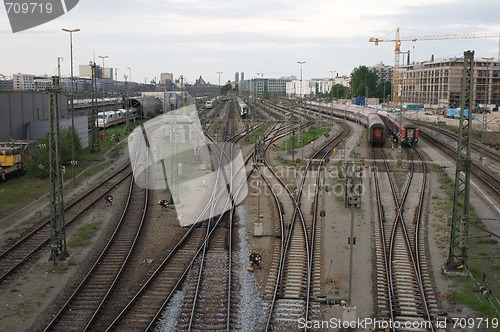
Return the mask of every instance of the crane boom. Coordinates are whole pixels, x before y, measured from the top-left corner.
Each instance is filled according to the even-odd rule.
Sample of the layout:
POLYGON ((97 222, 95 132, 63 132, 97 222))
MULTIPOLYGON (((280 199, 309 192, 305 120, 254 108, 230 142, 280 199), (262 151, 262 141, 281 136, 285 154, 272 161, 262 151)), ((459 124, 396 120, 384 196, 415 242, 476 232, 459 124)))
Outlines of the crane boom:
POLYGON ((433 35, 414 37, 405 37, 397 39, 381 39, 373 37, 369 38, 369 42, 375 42, 376 46, 380 42, 387 42, 406 41, 410 41, 415 42, 419 40, 434 40, 457 39, 462 39, 485 38, 490 38, 499 37, 499 34, 492 34, 486 33, 484 34, 459 34, 437 35, 433 35))
POLYGON ((373 37, 370 37, 369 42, 373 42, 376 46, 380 42, 395 42, 395 59, 394 63, 393 86, 393 103, 394 107, 399 107, 399 60, 401 41, 410 41, 415 42, 419 40, 434 40, 457 39, 487 38, 499 37, 499 58, 500 56, 500 34, 487 33, 481 34, 453 34, 433 35, 413 37, 405 37, 401 38, 399 31, 399 26, 396 30, 396 39, 381 39, 373 37))

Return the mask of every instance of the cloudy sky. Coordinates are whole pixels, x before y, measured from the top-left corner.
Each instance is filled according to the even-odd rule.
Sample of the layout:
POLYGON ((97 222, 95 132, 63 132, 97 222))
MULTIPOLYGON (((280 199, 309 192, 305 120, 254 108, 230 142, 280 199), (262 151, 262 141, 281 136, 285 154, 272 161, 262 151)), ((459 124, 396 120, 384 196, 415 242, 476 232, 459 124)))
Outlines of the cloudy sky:
MULTIPOLYGON (((87 63, 94 58, 102 65, 99 55, 107 55, 105 66, 119 69, 117 78, 122 81, 130 66, 133 80, 142 82, 156 78, 163 72, 172 72, 176 78, 182 75, 190 83, 201 75, 205 80, 218 84, 218 71, 222 82, 234 79, 235 72, 244 72, 247 79, 264 73, 264 77, 300 76, 300 66, 296 61, 304 61, 303 78, 331 77, 331 71, 348 76, 352 69, 361 65, 371 66, 381 62, 392 65, 394 61, 394 42, 384 42, 376 46, 368 41, 371 36, 390 40, 395 38, 396 27, 400 27, 401 38, 453 34, 498 34, 500 30, 500 0, 483 0, 479 2, 467 0, 360 0, 337 1, 329 0, 236 0, 226 1, 204 0, 80 0, 77 6, 66 14, 48 23, 22 32, 12 33, 5 9, 0 9, 0 73, 9 76, 16 72, 53 75, 57 73, 57 57, 64 57, 61 74, 68 75, 70 71, 69 34, 60 30, 79 28, 80 32, 74 34, 73 45, 75 75, 78 75, 78 65, 87 63)), ((475 39, 426 40, 402 43, 401 50, 412 52, 412 61, 425 61, 433 55, 437 58, 461 56, 465 50, 474 50, 476 57, 498 57, 499 38, 480 38, 475 39)))

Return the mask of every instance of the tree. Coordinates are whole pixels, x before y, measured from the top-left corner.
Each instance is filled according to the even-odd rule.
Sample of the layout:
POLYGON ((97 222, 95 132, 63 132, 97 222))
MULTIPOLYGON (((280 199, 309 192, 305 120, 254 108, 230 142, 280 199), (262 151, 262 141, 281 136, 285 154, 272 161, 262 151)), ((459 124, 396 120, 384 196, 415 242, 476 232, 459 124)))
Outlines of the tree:
POLYGON ((237 92, 238 90, 238 86, 239 85, 235 84, 234 89, 231 82, 227 82, 226 85, 222 86, 221 89, 221 94, 224 95, 228 93, 229 92, 237 92))
POLYGON ((337 100, 345 97, 345 95, 347 88, 341 84, 338 84, 338 83, 334 85, 330 91, 329 96, 331 100, 337 100))
MULTIPOLYGON (((48 134, 45 135, 45 136, 38 140, 37 144, 33 152, 32 159, 27 164, 27 173, 31 176, 44 179, 49 177, 49 154, 48 147, 49 149, 48 134)), ((61 149, 61 159, 62 165, 69 166, 72 158, 72 148, 71 139, 72 133, 71 128, 64 128, 60 130, 59 142, 61 149)), ((81 152, 81 143, 79 137, 75 133, 75 159, 78 160, 81 152)))
POLYGON ((365 66, 361 66, 356 68, 351 72, 350 79, 351 97, 368 97, 374 96, 376 90, 377 82, 377 78, 376 74, 365 66))
POLYGON ((382 102, 386 103, 391 100, 392 92, 392 83, 388 81, 384 81, 384 82, 379 83, 376 88, 375 97, 379 98, 382 102))

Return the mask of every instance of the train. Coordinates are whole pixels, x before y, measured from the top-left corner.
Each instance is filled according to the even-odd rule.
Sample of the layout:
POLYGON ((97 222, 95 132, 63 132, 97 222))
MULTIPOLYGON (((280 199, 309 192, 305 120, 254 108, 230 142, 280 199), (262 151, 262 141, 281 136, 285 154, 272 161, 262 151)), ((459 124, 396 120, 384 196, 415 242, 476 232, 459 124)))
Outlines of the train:
MULTIPOLYGON (((365 126, 368 131, 368 140, 371 145, 384 145, 387 134, 390 133, 397 138, 400 131, 399 117, 393 114, 382 111, 378 111, 373 108, 354 105, 337 104, 333 108, 313 101, 312 108, 321 113, 358 122, 365 126)), ((402 143, 409 146, 417 145, 418 139, 418 127, 411 122, 403 118, 402 125, 402 143)))
POLYGON ((390 131, 393 137, 397 139, 401 136, 401 143, 408 146, 413 146, 417 144, 419 136, 418 126, 406 119, 398 116, 394 114, 381 111, 377 112, 381 117, 385 124, 388 131, 390 131))
POLYGON ((246 118, 249 114, 249 110, 248 106, 241 98, 237 98, 238 108, 240 115, 242 118, 246 118))
POLYGON ((368 139, 370 144, 375 146, 376 145, 384 145, 385 141, 386 133, 386 127, 382 119, 379 114, 373 112, 368 114, 368 127, 367 125, 368 132, 368 139))
POLYGON ((99 112, 97 118, 97 122, 96 120, 97 127, 105 129, 118 124, 125 123, 127 120, 127 111, 128 113, 128 121, 134 121, 140 117, 136 108, 132 108, 128 111, 125 109, 119 109, 112 111, 99 112))
POLYGON ((0 180, 4 181, 9 177, 19 174, 24 173, 24 163, 21 146, 11 145, 9 143, 3 144, 3 142, 0 146, 0 180))
POLYGON ((213 100, 207 100, 205 104, 205 108, 208 109, 212 109, 214 105, 214 104, 213 100))

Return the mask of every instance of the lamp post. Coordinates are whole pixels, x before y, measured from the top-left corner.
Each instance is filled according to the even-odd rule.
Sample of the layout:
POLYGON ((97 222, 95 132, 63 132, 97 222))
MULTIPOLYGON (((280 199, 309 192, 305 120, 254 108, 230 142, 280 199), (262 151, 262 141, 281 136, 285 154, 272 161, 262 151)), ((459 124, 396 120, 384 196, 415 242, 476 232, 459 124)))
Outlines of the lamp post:
MULTIPOLYGON (((483 127, 481 133, 480 159, 481 164, 485 163, 484 162, 484 138, 485 132, 487 129, 487 113, 489 102, 490 78, 490 63, 488 63, 486 67, 487 68, 486 72, 485 91, 485 106, 482 111, 483 111, 483 127)), ((482 59, 485 60, 490 61, 494 59, 493 57, 487 58, 483 57, 482 59)), ((471 112, 471 110, 468 111, 471 112)))
MULTIPOLYGON (((104 94, 105 93, 104 90, 104 59, 109 57, 106 55, 102 55, 104 56, 99 55, 98 57, 102 59, 103 63, 102 69, 101 71, 101 75, 102 93, 102 101, 103 113, 107 112, 106 111, 105 107, 104 94)), ((105 123, 103 127, 104 133, 105 136, 106 127, 106 124, 105 123)), ((106 116, 104 116, 105 121, 106 120, 106 116)))
POLYGON ((218 76, 219 93, 220 96, 221 94, 221 90, 220 79, 220 75, 224 72, 217 72, 218 76))
POLYGON ((332 74, 332 91, 331 89, 332 95, 332 101, 333 99, 333 94, 334 78, 334 73, 337 71, 333 70, 332 71, 328 71, 332 74))
MULTIPOLYGON (((303 86, 302 77, 302 65, 306 63, 305 61, 297 61, 298 64, 300 64, 300 107, 302 107, 302 97, 303 99, 302 90, 302 84, 303 86)), ((303 126, 303 117, 301 117, 300 134, 299 139, 302 138, 303 132, 302 134, 303 126)), ((303 155, 304 149, 304 147, 303 146, 301 147, 302 151, 302 161, 304 157, 303 155)))
POLYGON ((79 32, 81 29, 69 29, 63 28, 62 30, 65 32, 69 32, 70 36, 70 64, 71 68, 70 72, 71 78, 71 96, 70 101, 71 113, 72 135, 71 133, 72 158, 71 163, 72 167, 72 171, 73 183, 75 182, 75 163, 76 165, 75 156, 75 146, 74 139, 75 133, 74 110, 74 103, 73 88, 74 84, 73 69, 73 40, 72 36, 74 32, 79 32))
POLYGON ((129 118, 128 118, 130 110, 130 95, 131 79, 131 67, 127 67, 127 68, 129 72, 129 81, 127 87, 127 102, 126 121, 126 125, 125 132, 128 133, 129 127, 129 118))
POLYGON ((61 60, 64 61, 64 58, 63 57, 59 57, 57 58, 58 62, 58 76, 61 77, 61 73, 60 62, 61 60))
POLYGON ((103 93, 102 98, 103 98, 102 102, 103 106, 103 111, 105 111, 104 94, 105 93, 104 90, 104 71, 105 67, 104 62, 107 57, 108 59, 108 56, 106 55, 101 56, 100 54, 99 58, 101 58, 103 62, 102 72, 101 75, 102 89, 103 93))
POLYGON ((127 67, 127 68, 129 72, 129 82, 133 81, 132 80, 131 73, 131 67, 127 67))
POLYGON ((302 100, 302 65, 306 63, 305 61, 297 61, 298 64, 300 64, 300 97, 302 100))
MULTIPOLYGON (((332 112, 331 121, 331 125, 333 125, 333 95, 334 79, 334 73, 337 71, 333 70, 329 72, 332 74, 332 85, 331 90, 332 106, 332 112)), ((338 91, 337 89, 337 93, 338 95, 338 91)), ((337 101, 338 103, 338 99, 337 97, 337 101)))
POLYGON ((115 73, 113 83, 113 91, 112 95, 114 96, 118 95, 117 90, 116 83, 117 85, 118 79, 118 72, 119 68, 115 68, 115 73))

